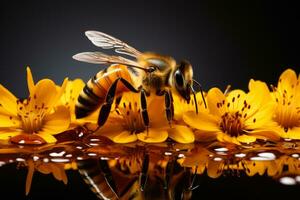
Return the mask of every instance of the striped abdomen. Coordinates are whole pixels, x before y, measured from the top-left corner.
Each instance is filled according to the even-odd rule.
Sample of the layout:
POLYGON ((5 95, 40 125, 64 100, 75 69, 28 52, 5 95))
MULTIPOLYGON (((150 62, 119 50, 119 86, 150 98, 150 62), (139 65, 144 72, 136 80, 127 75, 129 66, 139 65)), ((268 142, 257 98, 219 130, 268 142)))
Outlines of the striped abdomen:
POLYGON ((91 190, 96 194, 99 199, 111 200, 115 199, 119 199, 114 183, 111 177, 111 174, 107 165, 106 160, 105 161, 101 160, 100 161, 96 159, 88 159, 86 160, 78 161, 77 164, 79 171, 83 178, 85 182, 89 185, 91 190), (100 166, 102 161, 105 166, 100 166))
MULTIPOLYGON (((78 98, 75 108, 76 118, 82 118, 87 116, 94 111, 104 103, 106 95, 110 87, 117 78, 121 77, 125 79, 130 83, 133 84, 130 72, 128 70, 127 66, 123 65, 111 65, 111 66, 102 71, 98 72, 95 76, 88 81, 84 88, 81 92, 78 98)), ((130 91, 121 83, 119 83, 116 92, 115 96, 118 96, 125 91, 130 91)))

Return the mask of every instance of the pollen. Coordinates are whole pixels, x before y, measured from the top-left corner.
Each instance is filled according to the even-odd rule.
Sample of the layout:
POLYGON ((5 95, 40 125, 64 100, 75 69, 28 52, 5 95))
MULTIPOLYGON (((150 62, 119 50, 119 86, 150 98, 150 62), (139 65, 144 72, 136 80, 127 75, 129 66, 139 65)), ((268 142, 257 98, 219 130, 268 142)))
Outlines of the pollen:
POLYGON ((124 124, 123 125, 125 130, 127 130, 133 133, 137 133, 141 132, 145 130, 145 127, 142 118, 141 119, 140 109, 137 102, 132 103, 130 102, 123 102, 123 107, 119 107, 116 109, 116 113, 121 116, 124 120, 124 124))
POLYGON ((300 110, 299 107, 296 107, 297 103, 295 98, 293 97, 297 94, 295 90, 290 90, 288 91, 285 89, 281 92, 275 88, 274 91, 275 98, 277 103, 277 108, 275 112, 275 116, 274 119, 284 130, 286 132, 290 129, 294 127, 299 125, 300 117, 299 112, 300 114, 300 110))
MULTIPOLYGON (((43 123, 43 119, 47 112, 48 107, 45 107, 45 103, 43 103, 40 105, 34 104, 37 102, 31 100, 29 97, 28 99, 24 100, 23 103, 20 102, 19 104, 23 104, 23 105, 18 107, 18 115, 20 118, 22 122, 22 127, 24 130, 25 131, 29 133, 34 133, 39 131, 40 130, 41 130, 43 123)), ((33 99, 35 99, 37 98, 35 95, 33 99)))
POLYGON ((242 114, 238 111, 233 113, 226 112, 221 118, 221 120, 220 127, 223 132, 226 133, 231 136, 236 137, 242 134, 244 126, 243 125, 242 114))

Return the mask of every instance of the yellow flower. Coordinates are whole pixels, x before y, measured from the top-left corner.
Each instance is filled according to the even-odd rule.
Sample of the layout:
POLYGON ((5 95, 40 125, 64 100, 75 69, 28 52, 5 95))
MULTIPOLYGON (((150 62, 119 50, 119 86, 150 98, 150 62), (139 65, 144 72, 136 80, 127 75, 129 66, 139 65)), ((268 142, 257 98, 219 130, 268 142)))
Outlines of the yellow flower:
MULTIPOLYGON (((184 99, 180 96, 175 93, 174 95, 173 93, 174 109, 174 118, 177 122, 181 122, 182 121, 182 117, 185 112, 191 111, 196 112, 195 104, 193 95, 191 95, 191 99, 189 103, 184 99)), ((199 112, 206 112, 209 110, 205 108, 205 105, 203 101, 202 96, 200 92, 199 91, 196 95, 197 103, 199 112)), ((206 94, 203 95, 206 96, 206 94)))
POLYGON ((113 141, 117 143, 126 143, 133 142, 139 140, 148 143, 156 143, 163 142, 169 137, 174 140, 181 143, 189 143, 194 141, 194 136, 192 130, 187 127, 182 125, 172 124, 171 129, 166 118, 164 97, 153 95, 147 98, 148 110, 149 117, 150 121, 150 126, 148 132, 144 126, 140 111, 140 94, 125 92, 117 109, 111 113, 106 124, 96 133, 108 137, 113 141))
POLYGON ((183 115, 184 121, 190 126, 196 129, 195 136, 196 140, 203 141, 218 139, 219 141, 233 143, 237 144, 254 142, 258 138, 277 140, 280 139, 275 132, 271 131, 270 127, 274 104, 270 103, 271 97, 268 89, 265 83, 258 81, 251 80, 249 83, 249 93, 246 94, 243 90, 233 90, 228 95, 224 95, 218 88, 213 88, 207 93, 207 100, 209 113, 201 112, 198 115, 194 112, 188 112, 183 115))
MULTIPOLYGON (((264 157, 252 157, 249 159, 244 159, 242 163, 245 169, 246 174, 249 176, 253 176, 257 174, 262 175, 266 174, 271 177, 276 178, 281 177, 281 176, 286 174, 299 175, 300 171, 299 172, 300 166, 300 160, 289 155, 282 155, 278 154, 279 157, 277 159, 276 154, 269 152, 259 152, 262 154, 270 154, 275 156, 273 157, 268 156, 264 157)), ((276 153, 276 150, 272 151, 276 153)), ((293 155, 297 155, 299 154, 295 154, 293 155)))
POLYGON ((276 102, 275 114, 274 119, 277 125, 278 131, 281 137, 285 138, 296 139, 300 139, 300 82, 300 75, 297 79, 296 72, 290 69, 288 69, 282 73, 279 79, 278 83, 277 88, 274 88, 274 92, 272 93, 274 101, 276 102))
POLYGON ((208 176, 212 178, 217 178, 222 175, 223 172, 228 170, 234 172, 239 170, 243 170, 243 166, 239 163, 241 159, 234 156, 234 153, 230 153, 235 151, 234 147, 228 146, 228 149, 224 147, 219 147, 215 149, 227 149, 223 152, 219 151, 213 151, 199 144, 189 152, 185 154, 184 158, 178 159, 178 161, 181 166, 190 168, 193 173, 202 174, 206 171, 208 176))
POLYGON ((45 142, 50 143, 56 142, 54 135, 64 131, 69 127, 70 121, 70 115, 67 108, 63 106, 55 107, 63 92, 67 82, 67 78, 64 82, 61 88, 58 88, 53 81, 46 79, 40 80, 36 85, 34 84, 31 72, 29 68, 27 68, 27 78, 29 93, 29 97, 23 101, 18 99, 4 87, 0 84, 0 140, 7 140, 15 136, 27 138, 29 137, 40 138, 40 144, 45 142))
POLYGON ((189 152, 185 154, 185 157, 183 158, 178 159, 177 161, 180 165, 184 167, 191 168, 192 171, 195 171, 197 168, 197 174, 203 174, 208 165, 210 159, 210 155, 213 154, 205 148, 199 145, 197 146, 189 152))
POLYGON ((60 104, 63 105, 68 108, 71 116, 71 123, 73 124, 77 124, 78 122, 78 120, 76 120, 75 109, 75 105, 79 95, 85 85, 85 83, 80 79, 76 79, 72 81, 69 80, 66 85, 66 87, 60 99, 60 104))

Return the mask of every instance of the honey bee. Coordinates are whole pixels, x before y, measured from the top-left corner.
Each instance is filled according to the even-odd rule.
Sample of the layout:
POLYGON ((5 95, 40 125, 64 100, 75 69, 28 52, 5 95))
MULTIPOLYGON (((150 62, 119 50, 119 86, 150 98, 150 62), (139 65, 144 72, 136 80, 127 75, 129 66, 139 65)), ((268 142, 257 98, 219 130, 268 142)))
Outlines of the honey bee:
POLYGON ((130 59, 116 55, 108 55, 101 52, 84 52, 74 55, 73 58, 80 61, 97 64, 111 64, 110 66, 99 72, 95 76, 89 80, 79 96, 75 106, 76 118, 82 118, 90 114, 100 107, 98 118, 98 127, 103 126, 108 118, 113 103, 116 98, 116 103, 120 102, 123 92, 128 91, 140 93, 141 105, 141 115, 145 126, 148 130, 149 124, 149 120, 147 108, 146 96, 153 94, 165 97, 165 109, 166 117, 170 125, 173 118, 173 103, 172 92, 175 92, 183 98, 189 103, 192 94, 194 98, 196 114, 198 111, 198 107, 193 83, 197 84, 200 88, 205 107, 206 105, 201 86, 198 82, 193 79, 193 69, 191 64, 187 61, 183 61, 176 63, 175 59, 171 57, 149 52, 142 53, 124 42, 104 33, 95 31, 86 31, 85 34, 94 45, 103 49, 112 49, 117 53, 133 57, 134 59, 130 59))
MULTIPOLYGON (((77 162, 79 172, 84 180, 90 187, 90 188, 99 199, 110 199, 114 200, 119 199, 134 199, 133 197, 137 195, 138 191, 130 188, 134 188, 135 179, 129 182, 128 188, 122 189, 125 191, 120 191, 120 188, 117 188, 116 182, 112 174, 111 170, 106 160, 96 159, 90 159, 92 158, 80 161, 77 162)), ((122 174, 121 177, 116 177, 121 179, 122 174)))

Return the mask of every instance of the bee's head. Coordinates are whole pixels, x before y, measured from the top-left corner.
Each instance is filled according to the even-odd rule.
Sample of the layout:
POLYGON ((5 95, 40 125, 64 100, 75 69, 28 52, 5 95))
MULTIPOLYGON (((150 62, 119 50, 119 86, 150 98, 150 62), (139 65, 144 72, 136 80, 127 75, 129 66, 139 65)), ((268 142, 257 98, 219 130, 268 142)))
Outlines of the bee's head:
POLYGON ((176 67, 173 77, 173 81, 175 88, 180 95, 181 96, 188 102, 190 101, 190 97, 193 91, 192 92, 193 74, 193 70, 191 64, 187 61, 181 61, 176 67))

